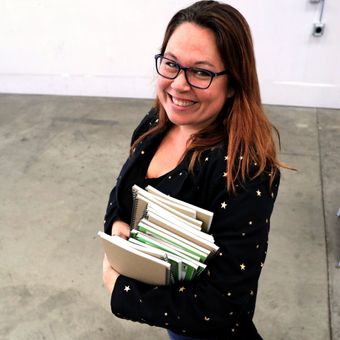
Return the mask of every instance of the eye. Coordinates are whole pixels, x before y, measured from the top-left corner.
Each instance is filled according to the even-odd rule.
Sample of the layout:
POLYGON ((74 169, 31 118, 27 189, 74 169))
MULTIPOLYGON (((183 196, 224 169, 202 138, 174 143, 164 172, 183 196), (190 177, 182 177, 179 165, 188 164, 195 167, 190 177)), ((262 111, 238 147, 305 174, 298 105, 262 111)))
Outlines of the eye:
POLYGON ((170 60, 165 60, 164 63, 165 61, 165 66, 170 69, 176 69, 178 68, 178 64, 170 60))
POLYGON ((210 71, 202 69, 196 68, 191 68, 191 70, 190 70, 193 75, 198 78, 204 79, 209 78, 213 75, 212 74, 210 71))

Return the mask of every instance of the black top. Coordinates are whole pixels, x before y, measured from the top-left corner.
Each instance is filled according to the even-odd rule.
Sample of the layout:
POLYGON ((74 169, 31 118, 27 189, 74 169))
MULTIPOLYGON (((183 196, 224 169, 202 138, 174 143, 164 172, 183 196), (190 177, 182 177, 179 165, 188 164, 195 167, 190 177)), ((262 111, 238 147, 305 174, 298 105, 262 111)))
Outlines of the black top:
POLYGON ((150 162, 156 150, 152 150, 145 156, 145 161, 132 168, 128 176, 122 181, 122 185, 123 189, 120 204, 121 202, 121 217, 126 223, 130 224, 131 220, 131 213, 133 205, 133 197, 131 189, 134 184, 138 185, 140 187, 145 188, 149 185, 155 187, 165 178, 166 174, 157 178, 146 178, 147 169, 150 162))
MULTIPOLYGON (((213 220, 210 231, 220 249, 219 253, 207 263, 207 269, 196 279, 188 282, 184 281, 168 286, 156 286, 148 285, 121 275, 117 279, 111 299, 111 311, 119 317, 170 329, 177 333, 189 336, 219 339, 261 339, 252 321, 255 305, 259 277, 266 257, 270 219, 279 184, 279 173, 275 178, 272 187, 269 187, 270 173, 264 172, 254 179, 248 178, 245 183, 238 185, 236 195, 225 190, 225 175, 227 160, 227 144, 205 152, 195 168, 193 174, 188 172, 189 156, 185 158, 178 166, 153 186, 167 194, 214 212, 213 220)), ((113 221, 119 218, 128 223, 130 218, 122 205, 124 191, 133 184, 135 179, 132 175, 137 167, 146 169, 162 135, 148 137, 136 147, 134 152, 125 163, 117 180, 116 185, 111 192, 104 223, 105 232, 110 234, 113 221)), ((134 133, 132 141, 157 122, 157 114, 152 110, 143 120, 134 133)), ((256 164, 251 165, 250 176, 256 172, 256 164)))

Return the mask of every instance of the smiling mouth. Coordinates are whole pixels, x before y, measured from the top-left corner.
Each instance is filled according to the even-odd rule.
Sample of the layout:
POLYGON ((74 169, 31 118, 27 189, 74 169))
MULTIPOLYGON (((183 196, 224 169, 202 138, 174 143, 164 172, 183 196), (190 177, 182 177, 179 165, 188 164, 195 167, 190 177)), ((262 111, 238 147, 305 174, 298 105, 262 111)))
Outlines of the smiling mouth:
POLYGON ((169 94, 169 96, 172 102, 176 105, 182 107, 188 107, 193 105, 197 103, 198 102, 188 100, 184 100, 180 99, 174 97, 169 94))

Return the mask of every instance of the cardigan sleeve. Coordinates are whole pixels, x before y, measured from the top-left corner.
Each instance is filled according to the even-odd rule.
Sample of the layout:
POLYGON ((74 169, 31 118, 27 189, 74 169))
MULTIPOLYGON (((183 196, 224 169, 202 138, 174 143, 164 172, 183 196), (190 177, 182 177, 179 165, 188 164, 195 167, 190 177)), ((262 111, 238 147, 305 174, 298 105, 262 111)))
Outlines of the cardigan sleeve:
POLYGON ((111 299, 111 308, 113 313, 119 317, 170 329, 180 334, 195 336, 209 336, 229 329, 230 334, 243 327, 249 326, 254 311, 258 280, 266 256, 269 225, 269 221, 277 191, 279 180, 279 174, 275 180, 273 186, 269 189, 269 176, 265 173, 252 180, 248 179, 243 185, 239 184, 237 194, 229 194, 225 189, 225 156, 220 152, 215 152, 204 160, 197 184, 200 194, 201 206, 214 212, 214 216, 210 231, 213 235, 220 250, 207 264, 207 269, 196 280, 179 282, 170 286, 156 286, 148 285, 120 275, 116 283, 111 299))
MULTIPOLYGON (((110 193, 104 219, 104 232, 111 235, 112 227, 113 222, 119 219, 119 205, 117 201, 116 194, 116 186, 114 186, 110 193)), ((152 108, 145 116, 134 131, 131 138, 130 147, 136 139, 153 126, 157 124, 158 118, 157 112, 155 108, 152 108)), ((121 176, 119 174, 117 181, 121 176)))

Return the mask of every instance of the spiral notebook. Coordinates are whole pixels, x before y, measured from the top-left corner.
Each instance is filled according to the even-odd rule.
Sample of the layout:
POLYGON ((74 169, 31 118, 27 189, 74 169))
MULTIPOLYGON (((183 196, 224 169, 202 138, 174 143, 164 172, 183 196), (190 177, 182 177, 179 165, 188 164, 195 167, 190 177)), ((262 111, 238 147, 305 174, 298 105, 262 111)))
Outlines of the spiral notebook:
POLYGON ((150 186, 144 189, 134 184, 132 189, 133 203, 130 238, 125 240, 115 236, 110 236, 100 232, 98 234, 103 242, 103 246, 112 267, 120 273, 132 278, 151 284, 165 285, 182 280, 192 280, 202 273, 206 267, 205 262, 218 251, 219 247, 215 244, 213 236, 207 233, 211 224, 213 213, 164 194, 150 186))
POLYGON ((134 279, 153 285, 166 285, 170 284, 170 272, 171 264, 167 261, 166 257, 160 258, 159 253, 158 254, 143 251, 142 248, 137 249, 128 241, 120 237, 108 235, 99 230, 98 235, 107 257, 112 267, 121 274, 134 279))
POLYGON ((132 190, 134 204, 131 227, 135 227, 137 222, 141 219, 144 210, 148 202, 153 202, 164 209, 168 210, 171 213, 193 228, 204 231, 204 232, 208 233, 210 228, 213 217, 213 213, 207 210, 194 205, 172 197, 163 193, 160 191, 149 185, 144 189, 136 185, 133 185, 132 190), (141 196, 144 200, 140 200, 141 196))

